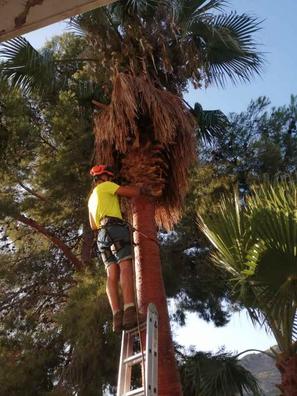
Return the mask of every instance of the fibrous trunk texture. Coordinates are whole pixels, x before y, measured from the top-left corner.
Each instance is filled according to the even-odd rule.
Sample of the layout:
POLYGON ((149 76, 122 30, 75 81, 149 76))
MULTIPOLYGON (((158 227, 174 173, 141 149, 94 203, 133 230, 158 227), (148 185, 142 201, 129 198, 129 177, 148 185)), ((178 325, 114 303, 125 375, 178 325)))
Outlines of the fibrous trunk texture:
POLYGON ((95 105, 99 110, 94 117, 95 149, 95 161, 118 167, 121 176, 128 183, 146 187, 151 195, 158 198, 154 215, 157 223, 160 227, 169 230, 180 218, 183 206, 183 202, 188 189, 188 171, 197 160, 197 144, 195 134, 196 122, 192 114, 186 107, 181 97, 162 88, 149 78, 148 74, 135 75, 131 73, 117 73, 113 79, 113 88, 109 105, 95 105))
POLYGON ((159 353, 158 364, 158 396, 182 396, 180 380, 175 358, 169 321, 165 290, 162 276, 159 246, 157 242, 157 234, 155 220, 155 206, 153 202, 141 197, 135 200, 133 204, 133 225, 137 231, 134 232, 135 250, 136 284, 138 305, 141 313, 145 314, 149 303, 154 303, 158 309, 159 317, 159 344, 158 349, 159 353))
POLYGON ((278 386, 282 393, 281 396, 297 396, 297 355, 286 357, 281 357, 278 361, 276 365, 280 372, 281 376, 282 383, 278 386))

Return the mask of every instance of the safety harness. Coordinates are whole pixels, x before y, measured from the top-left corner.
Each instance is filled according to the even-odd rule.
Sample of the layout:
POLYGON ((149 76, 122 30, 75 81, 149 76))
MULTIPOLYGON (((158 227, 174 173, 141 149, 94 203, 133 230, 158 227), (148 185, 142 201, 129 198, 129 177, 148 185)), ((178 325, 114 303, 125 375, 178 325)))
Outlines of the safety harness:
MULTIPOLYGON (((117 240, 113 240, 113 239, 108 231, 108 226, 113 225, 127 226, 126 222, 118 218, 114 217, 106 217, 102 220, 101 224, 101 228, 104 228, 109 239, 111 243, 111 245, 109 246, 113 246, 116 254, 123 248, 127 245, 131 245, 131 241, 117 240)), ((113 254, 111 247, 104 247, 101 251, 101 256, 104 263, 105 265, 108 261, 108 260, 113 254)))

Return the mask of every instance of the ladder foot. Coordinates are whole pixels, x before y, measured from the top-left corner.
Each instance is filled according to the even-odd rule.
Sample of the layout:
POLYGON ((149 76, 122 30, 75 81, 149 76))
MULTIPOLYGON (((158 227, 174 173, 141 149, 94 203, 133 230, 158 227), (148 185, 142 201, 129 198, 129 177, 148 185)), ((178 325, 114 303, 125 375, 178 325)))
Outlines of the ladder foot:
POLYGON ((142 314, 142 324, 139 319, 137 326, 122 333, 122 341, 117 392, 117 396, 138 396, 151 395, 158 396, 158 391, 157 387, 158 377, 157 373, 158 365, 158 314, 156 308, 153 304, 149 304, 147 314, 146 322, 142 314), (132 390, 131 389, 132 366, 141 365, 142 369, 142 387, 132 390), (142 340, 141 332, 146 331, 146 343, 145 348, 143 348, 141 338, 142 340))

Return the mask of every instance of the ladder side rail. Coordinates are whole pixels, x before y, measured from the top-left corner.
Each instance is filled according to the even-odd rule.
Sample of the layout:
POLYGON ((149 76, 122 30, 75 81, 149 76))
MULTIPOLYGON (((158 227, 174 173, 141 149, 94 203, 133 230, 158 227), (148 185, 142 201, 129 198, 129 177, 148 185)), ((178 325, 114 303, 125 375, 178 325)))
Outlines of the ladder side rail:
POLYGON ((148 308, 147 323, 146 351, 145 380, 146 378, 146 396, 157 396, 158 392, 157 385, 158 377, 157 379, 158 361, 158 315, 155 307, 153 304, 149 304, 148 308))
MULTIPOLYGON (((124 378, 123 391, 123 395, 126 395, 130 390, 131 386, 132 366, 129 364, 125 364, 123 360, 124 372, 124 378)), ((125 331, 126 343, 126 347, 125 360, 129 357, 133 355, 133 338, 130 334, 125 331)))
POLYGON ((122 386, 124 379, 124 369, 123 365, 124 357, 125 341, 124 337, 125 338, 124 334, 122 334, 121 347, 120 357, 119 364, 118 378, 117 385, 117 396, 121 396, 122 392, 122 386))
POLYGON ((129 356, 129 349, 131 348, 129 340, 129 334, 124 331, 123 331, 122 335, 121 350, 119 366, 118 380, 117 387, 117 396, 121 396, 125 394, 130 389, 126 389, 127 387, 127 380, 129 385, 130 384, 129 377, 129 372, 126 370, 130 371, 130 379, 131 377, 131 366, 130 369, 124 363, 125 359, 129 356))
POLYGON ((129 331, 123 331, 122 336, 121 351, 119 369, 117 392, 117 396, 158 396, 158 313, 154 304, 148 304, 146 325, 141 325, 142 329, 136 328, 129 331), (142 379, 143 386, 137 389, 131 390, 131 385, 132 367, 137 364, 141 364, 144 376, 142 379), (146 331, 145 351, 142 350, 138 353, 133 353, 133 345, 134 337, 138 334, 141 339, 141 331, 146 331))
POLYGON ((153 333, 154 331, 153 340, 153 353, 152 360, 153 358, 152 381, 153 387, 152 391, 153 391, 152 395, 157 396, 158 394, 158 361, 159 357, 158 346, 158 315, 156 311, 155 313, 155 317, 153 323, 153 333))

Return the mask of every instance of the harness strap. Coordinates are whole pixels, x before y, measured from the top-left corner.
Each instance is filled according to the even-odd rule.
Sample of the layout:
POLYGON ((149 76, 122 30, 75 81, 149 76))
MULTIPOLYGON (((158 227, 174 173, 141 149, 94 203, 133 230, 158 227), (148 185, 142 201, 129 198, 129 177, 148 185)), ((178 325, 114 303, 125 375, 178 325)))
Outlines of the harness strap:
POLYGON ((116 241, 113 241, 113 243, 116 253, 120 251, 121 249, 127 245, 131 245, 130 241, 127 241, 120 240, 116 241))
POLYGON ((124 225, 127 223, 122 219, 116 217, 106 216, 100 220, 100 224, 101 228, 105 228, 108 225, 113 224, 120 225, 124 225))
POLYGON ((108 259, 113 255, 111 249, 109 248, 105 248, 104 250, 100 252, 102 259, 104 264, 106 264, 108 259))

